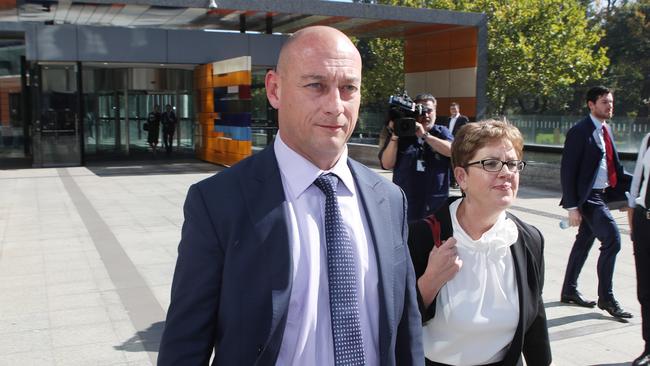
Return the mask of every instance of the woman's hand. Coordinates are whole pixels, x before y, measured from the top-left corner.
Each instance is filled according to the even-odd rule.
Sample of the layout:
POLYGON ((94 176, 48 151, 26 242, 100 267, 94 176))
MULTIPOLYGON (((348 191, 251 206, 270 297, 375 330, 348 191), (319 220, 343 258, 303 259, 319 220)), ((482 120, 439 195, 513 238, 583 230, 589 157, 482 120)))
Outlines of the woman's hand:
POLYGON ((452 237, 445 241, 444 241, 440 247, 434 247, 429 254, 429 257, 427 267, 425 271, 426 276, 428 271, 430 276, 441 282, 441 287, 448 281, 452 279, 462 266, 462 261, 458 256, 456 245, 457 241, 452 237))
POLYGON ((453 278, 457 272, 462 268, 462 260, 458 257, 455 238, 452 237, 442 243, 440 247, 434 247, 429 254, 427 267, 423 275, 417 281, 418 287, 425 306, 428 307, 433 301, 444 284, 453 278))

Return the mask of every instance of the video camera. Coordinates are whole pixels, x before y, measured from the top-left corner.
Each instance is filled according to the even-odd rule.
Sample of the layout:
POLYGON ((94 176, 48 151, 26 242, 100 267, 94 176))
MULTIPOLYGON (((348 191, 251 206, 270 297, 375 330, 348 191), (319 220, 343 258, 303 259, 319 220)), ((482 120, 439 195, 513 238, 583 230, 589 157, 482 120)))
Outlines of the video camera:
POLYGON ((389 98, 389 118, 394 122, 394 131, 397 136, 403 137, 416 135, 415 131, 416 131, 415 125, 417 118, 426 115, 427 109, 422 104, 416 103, 409 97, 406 91, 401 95, 391 95, 389 98))

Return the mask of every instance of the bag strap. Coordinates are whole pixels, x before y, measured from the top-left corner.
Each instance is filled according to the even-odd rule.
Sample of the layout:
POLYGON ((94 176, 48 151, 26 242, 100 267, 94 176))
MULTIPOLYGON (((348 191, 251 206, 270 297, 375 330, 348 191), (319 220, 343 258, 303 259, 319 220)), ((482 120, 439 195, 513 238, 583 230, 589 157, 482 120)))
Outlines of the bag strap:
POLYGON ((432 235, 435 247, 440 247, 442 243, 441 242, 441 228, 440 223, 435 216, 436 215, 431 215, 427 217, 426 216, 425 220, 429 226, 432 233, 432 235))

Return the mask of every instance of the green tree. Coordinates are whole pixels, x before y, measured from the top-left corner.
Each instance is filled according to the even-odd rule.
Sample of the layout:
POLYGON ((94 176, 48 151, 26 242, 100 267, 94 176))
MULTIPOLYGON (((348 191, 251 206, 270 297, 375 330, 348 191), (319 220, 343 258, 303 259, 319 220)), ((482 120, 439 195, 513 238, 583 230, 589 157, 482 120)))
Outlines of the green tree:
POLYGON ((433 8, 486 13, 488 18, 488 80, 487 91, 489 103, 488 110, 490 114, 503 114, 507 111, 538 113, 562 108, 566 100, 571 94, 573 86, 601 76, 608 64, 606 49, 597 46, 604 32, 599 24, 588 25, 586 4, 578 0, 523 0, 509 1, 487 0, 384 0, 379 2, 385 4, 433 8))
POLYGON ((379 109, 386 108, 388 97, 395 92, 404 88, 403 45, 403 41, 395 39, 373 39, 365 42, 361 41, 357 44, 363 59, 363 76, 362 99, 366 108, 379 109))
POLYGON ((648 117, 650 102, 650 0, 641 0, 637 2, 630 2, 601 14, 597 19, 604 23, 606 34, 602 41, 602 45, 608 49, 608 55, 611 60, 611 64, 604 78, 604 83, 619 92, 615 93, 617 114, 642 117, 648 117))

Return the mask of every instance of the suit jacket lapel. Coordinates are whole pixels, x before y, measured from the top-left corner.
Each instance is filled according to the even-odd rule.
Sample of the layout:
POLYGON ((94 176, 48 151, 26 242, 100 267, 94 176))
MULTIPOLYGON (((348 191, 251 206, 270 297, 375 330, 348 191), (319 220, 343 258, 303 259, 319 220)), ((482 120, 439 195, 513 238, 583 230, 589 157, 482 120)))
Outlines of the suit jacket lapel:
POLYGON ((272 364, 277 356, 285 328, 292 283, 292 264, 285 210, 285 197, 279 170, 272 145, 257 154, 252 163, 252 169, 247 170, 248 176, 241 182, 242 186, 247 187, 244 191, 244 197, 253 227, 261 243, 260 247, 266 247, 271 248, 264 252, 272 266, 270 275, 271 281, 271 288, 267 289, 272 295, 272 316, 268 339, 262 353, 258 359, 259 364, 272 364))
POLYGON ((592 138, 593 138, 595 143, 595 147, 601 151, 603 153, 605 153, 605 148, 602 144, 601 138, 599 132, 600 131, 594 127, 596 126, 593 126, 593 121, 592 123, 590 119, 589 121, 591 124, 592 138))
POLYGON ((386 196, 381 189, 382 182, 378 177, 368 174, 352 160, 347 161, 353 174, 366 216, 378 263, 380 316, 379 329, 379 344, 382 355, 381 359, 384 359, 384 350, 390 349, 390 340, 392 336, 392 328, 389 324, 395 324, 394 306, 393 302, 394 294, 393 284, 394 280, 394 244, 391 239, 393 235, 390 229, 395 226, 391 221, 391 211, 399 208, 390 207, 386 196), (387 322, 380 321, 387 318, 387 322))

